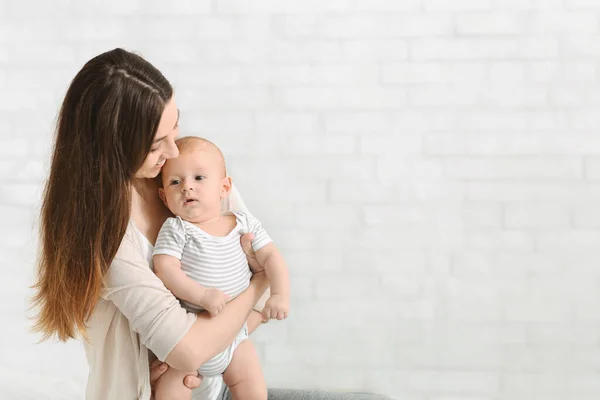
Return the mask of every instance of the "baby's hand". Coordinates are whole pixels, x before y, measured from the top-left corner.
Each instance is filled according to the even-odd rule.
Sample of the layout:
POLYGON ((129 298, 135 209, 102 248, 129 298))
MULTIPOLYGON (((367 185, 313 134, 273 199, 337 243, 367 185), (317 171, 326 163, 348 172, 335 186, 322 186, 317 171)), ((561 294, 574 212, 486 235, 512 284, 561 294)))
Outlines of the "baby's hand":
POLYGON ((268 300, 266 301, 265 306, 262 312, 263 322, 273 319, 282 320, 288 318, 289 308, 289 296, 281 294, 272 294, 268 300))
POLYGON ((211 317, 215 317, 222 311, 225 306, 226 302, 229 298, 229 296, 223 292, 217 289, 213 288, 205 288, 205 291, 202 300, 199 304, 201 306, 210 313, 211 317))

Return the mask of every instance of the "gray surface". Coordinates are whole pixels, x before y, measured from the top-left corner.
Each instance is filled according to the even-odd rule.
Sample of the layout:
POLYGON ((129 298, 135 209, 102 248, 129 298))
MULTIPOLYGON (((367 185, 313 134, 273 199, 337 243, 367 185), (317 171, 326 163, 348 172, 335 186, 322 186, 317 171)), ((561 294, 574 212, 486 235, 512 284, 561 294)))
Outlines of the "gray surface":
MULTIPOLYGON (((320 390, 309 390, 287 389, 268 389, 268 400, 392 400, 389 397, 377 394, 361 392, 349 392, 345 393, 324 391, 320 390)), ((225 384, 220 395, 223 400, 232 400, 231 394, 225 384)))
POLYGON ((357 392, 351 393, 339 393, 311 390, 300 390, 278 389, 269 389, 269 393, 268 400, 364 400, 391 400, 389 397, 376 394, 362 392, 362 393, 357 392))

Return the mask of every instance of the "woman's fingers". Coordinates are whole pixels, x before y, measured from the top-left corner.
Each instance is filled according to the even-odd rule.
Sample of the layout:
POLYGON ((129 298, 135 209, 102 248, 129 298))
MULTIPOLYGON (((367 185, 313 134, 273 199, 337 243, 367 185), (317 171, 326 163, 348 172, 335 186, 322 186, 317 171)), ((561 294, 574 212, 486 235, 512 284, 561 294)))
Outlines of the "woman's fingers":
POLYGON ((250 268, 254 274, 264 272, 264 268, 257 262, 256 256, 251 243, 254 237, 253 233, 246 233, 240 238, 242 248, 245 254, 250 268))
POLYGON ((254 258, 255 258, 255 254, 251 244, 253 239, 254 239, 254 234, 250 233, 247 233, 241 236, 241 245, 243 250, 247 257, 254 258))
POLYGON ((269 321, 271 317, 271 312, 270 308, 266 307, 265 307, 262 312, 261 314, 262 316, 262 322, 265 323, 269 321))
POLYGON ((150 383, 152 387, 153 387, 158 379, 167 371, 168 367, 169 366, 165 363, 164 363, 157 359, 151 364, 150 369, 150 383))

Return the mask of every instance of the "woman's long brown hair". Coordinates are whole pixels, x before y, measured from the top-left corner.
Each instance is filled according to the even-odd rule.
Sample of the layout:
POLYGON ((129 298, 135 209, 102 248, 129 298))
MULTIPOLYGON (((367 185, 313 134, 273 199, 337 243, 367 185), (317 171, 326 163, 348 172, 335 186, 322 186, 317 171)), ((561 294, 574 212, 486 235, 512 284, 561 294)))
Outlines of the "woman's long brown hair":
POLYGON ((132 179, 149 152, 166 104, 171 99, 173 90, 166 78, 152 65, 139 56, 121 49, 116 49, 99 55, 87 62, 71 83, 59 113, 50 172, 45 188, 40 218, 40 250, 33 306, 36 310, 34 331, 44 334, 42 340, 56 335, 62 342, 80 333, 85 337, 85 323, 93 311, 99 298, 105 275, 123 239, 130 216, 132 179))

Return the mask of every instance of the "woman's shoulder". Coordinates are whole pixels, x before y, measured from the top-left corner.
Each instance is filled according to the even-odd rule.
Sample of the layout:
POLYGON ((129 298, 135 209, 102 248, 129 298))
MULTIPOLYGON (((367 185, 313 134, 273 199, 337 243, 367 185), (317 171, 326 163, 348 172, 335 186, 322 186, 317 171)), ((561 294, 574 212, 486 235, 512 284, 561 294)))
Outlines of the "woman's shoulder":
POLYGON ((234 217, 239 222, 245 225, 247 225, 248 222, 251 217, 249 213, 245 211, 237 210, 233 210, 226 213, 234 217))
POLYGON ((135 287, 139 285, 147 285, 148 281, 159 280, 151 270, 152 247, 137 229, 131 221, 128 226, 119 248, 108 269, 104 277, 104 286, 102 296, 106 297, 116 290, 126 287, 135 287))
POLYGON ((127 225, 127 227, 124 235, 119 246, 115 259, 127 258, 133 255, 140 254, 142 253, 142 240, 141 234, 135 226, 132 220, 130 220, 127 225))
POLYGON ((151 271, 150 267, 150 263, 152 251, 152 246, 150 243, 135 226, 132 221, 130 221, 116 253, 107 271, 107 279, 116 278, 121 275, 144 274, 151 271))
POLYGON ((247 211, 242 211, 236 210, 230 212, 236 219, 239 224, 244 228, 250 231, 254 230, 259 222, 252 214, 247 211))

